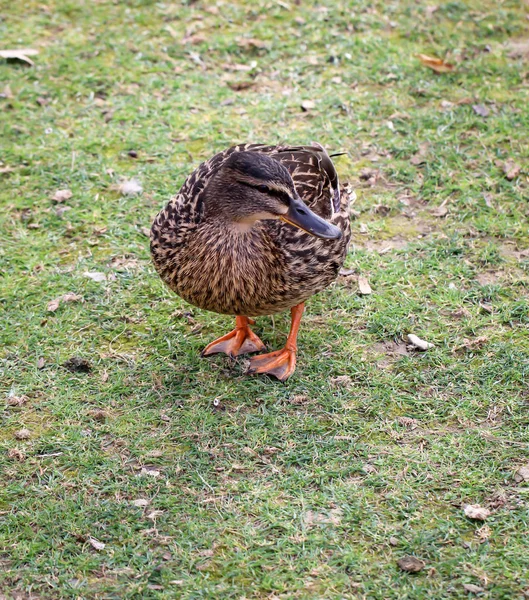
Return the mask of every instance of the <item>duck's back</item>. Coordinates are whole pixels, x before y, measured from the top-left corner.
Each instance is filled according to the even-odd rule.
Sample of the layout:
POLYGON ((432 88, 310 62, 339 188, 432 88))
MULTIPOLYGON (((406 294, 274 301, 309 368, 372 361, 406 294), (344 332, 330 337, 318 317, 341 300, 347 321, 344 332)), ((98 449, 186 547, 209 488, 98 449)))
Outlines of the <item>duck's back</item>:
POLYGON ((331 159, 321 146, 276 146, 248 144, 232 147, 204 162, 188 177, 180 191, 157 216, 151 229, 151 250, 155 266, 162 279, 177 293, 191 303, 205 309, 227 314, 256 315, 279 312, 302 302, 329 285, 336 278, 345 258, 350 236, 350 227, 347 196, 339 192, 338 177, 331 159), (279 161, 289 170, 299 195, 315 213, 339 227, 343 236, 338 240, 321 240, 281 221, 267 220, 258 222, 244 236, 235 232, 216 231, 203 222, 205 190, 210 179, 232 153, 240 151, 264 153, 279 161))

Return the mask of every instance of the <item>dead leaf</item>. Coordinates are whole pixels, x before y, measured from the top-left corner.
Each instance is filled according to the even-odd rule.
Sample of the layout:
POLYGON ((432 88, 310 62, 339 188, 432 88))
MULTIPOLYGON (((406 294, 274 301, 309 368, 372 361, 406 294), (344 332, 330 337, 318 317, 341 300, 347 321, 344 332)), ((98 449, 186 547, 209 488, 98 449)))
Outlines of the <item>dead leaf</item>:
POLYGON ((372 290, 367 278, 363 276, 359 276, 358 278, 358 282, 359 292, 361 295, 368 295, 372 294, 372 290))
POLYGON ((524 58, 529 57, 529 39, 523 39, 521 40, 516 40, 508 41, 506 45, 507 49, 511 51, 507 54, 509 58, 524 58))
POLYGON ((234 91, 242 91, 251 88, 257 83, 253 80, 244 80, 242 81, 238 81, 228 82, 228 87, 234 91))
POLYGON ((457 352, 464 349, 469 350, 479 349, 488 342, 488 337, 484 336, 480 336, 471 340, 464 338, 462 343, 461 345, 454 348, 452 352, 457 352))
POLYGON ((82 373, 89 373, 92 369, 89 361, 80 357, 76 357, 74 356, 65 361, 62 366, 71 372, 82 373))
POLYGON ((521 466, 516 472, 514 476, 515 482, 520 483, 524 481, 529 481, 529 464, 522 466, 521 466))
POLYGON ((45 359, 42 357, 40 357, 37 362, 37 369, 41 370, 42 369, 44 368, 45 364, 45 359))
POLYGON ((411 573, 415 573, 421 571, 425 566, 425 562, 413 556, 408 555, 398 560, 397 563, 400 569, 407 572, 411 573))
POLYGON ((413 334, 408 334, 407 337, 409 342, 416 348, 422 351, 425 351, 429 349, 434 347, 434 344, 426 341, 413 334))
POLYGON ((14 59, 29 64, 30 66, 34 66, 34 62, 28 57, 33 56, 38 54, 38 50, 34 49, 15 49, 11 50, 0 50, 0 57, 7 59, 14 59))
POLYGON ((7 405, 10 406, 20 406, 25 403, 28 399, 27 396, 22 395, 24 396, 8 396, 7 401, 7 405))
POLYGON ((181 43, 184 45, 187 44, 197 45, 203 43, 207 40, 207 38, 204 34, 196 33, 198 34, 191 35, 184 38, 181 43))
POLYGON ((420 145, 418 152, 410 158, 410 163, 416 166, 426 163, 426 156, 428 151, 429 145, 428 143, 424 143, 420 145))
POLYGON ((96 282, 103 282, 107 280, 107 276, 103 273, 101 272, 86 272, 82 275, 91 279, 96 282))
POLYGON ((149 506, 150 501, 146 499, 137 499, 130 502, 135 506, 141 508, 146 507, 148 504, 149 506))
POLYGON ((60 203, 70 199, 73 195, 70 189, 63 189, 61 190, 57 190, 52 197, 52 200, 58 203, 60 203))
POLYGON ((50 301, 47 305, 47 311, 51 312, 55 312, 59 307, 61 299, 60 298, 56 298, 56 299, 50 301))
POLYGON ((418 420, 413 418, 400 416, 401 417, 397 417, 397 421, 402 425, 411 429, 416 429, 419 423, 419 421, 418 420))
POLYGON ((13 460, 17 460, 21 462, 25 460, 25 454, 20 450, 16 448, 11 448, 10 450, 9 448, 7 455, 9 459, 13 460))
POLYGON ((433 207, 430 211, 433 216, 439 217, 443 217, 447 215, 448 214, 448 210, 446 206, 450 199, 451 198, 446 198, 438 207, 434 208, 433 207))
POLYGON ((118 186, 118 190, 121 194, 126 196, 133 195, 140 195, 143 191, 142 185, 140 183, 135 177, 130 179, 126 179, 121 182, 118 186))
POLYGON ((438 207, 431 209, 430 212, 433 216, 440 217, 440 218, 445 217, 448 213, 448 208, 443 204, 438 207))
POLYGON ((106 544, 102 542, 91 536, 89 536, 88 541, 94 549, 98 550, 99 551, 103 550, 105 548, 106 544))
POLYGON ((395 547, 399 545, 399 541, 397 537, 391 536, 388 541, 391 546, 395 547))
POLYGON ((160 476, 160 471, 153 468, 145 467, 143 467, 140 472, 140 475, 144 476, 148 476, 156 478, 160 476))
POLYGON ((24 428, 19 430, 14 433, 14 437, 19 440, 25 440, 30 439, 31 435, 30 431, 26 428, 24 428))
POLYGON ((479 505, 467 505, 469 504, 463 506, 464 513, 468 518, 476 520, 486 520, 491 514, 490 510, 486 508, 479 505))
POLYGON ((367 224, 364 223, 360 223, 359 232, 359 233, 363 234, 367 234, 368 233, 368 229, 367 224))
POLYGON ((303 516, 303 521, 305 525, 309 527, 318 524, 327 524, 338 525, 341 523, 342 511, 340 508, 335 508, 325 513, 320 513, 310 510, 306 512, 303 516))
POLYGON ((516 178, 519 174, 521 170, 521 167, 513 161, 509 159, 503 164, 502 169, 507 179, 510 181, 516 178))
POLYGON ((454 65, 443 60, 438 58, 429 56, 424 54, 418 54, 417 56, 423 65, 424 65, 431 69, 437 73, 443 73, 452 72, 454 69, 454 65))
POLYGON ((352 380, 350 376, 346 375, 342 375, 340 376, 334 377, 330 379, 330 382, 333 387, 350 387, 352 384, 352 380))
POLYGON ((492 532, 490 528, 487 524, 485 524, 477 530, 475 532, 475 536, 479 539, 480 543, 484 543, 490 536, 492 532))
POLYGON ((357 272, 356 271, 355 269, 340 268, 339 275, 343 277, 349 277, 357 272))
POLYGON ((14 98, 14 94, 13 94, 9 85, 7 83, 4 88, 2 94, 1 92, 0 97, 7 98, 5 99, 10 99, 14 98))
POLYGON ((139 228, 141 229, 140 230, 143 235, 149 238, 150 236, 150 228, 143 226, 139 228))
POLYGON ((480 593, 484 591, 484 588, 481 587, 473 584, 463 584, 463 588, 468 592, 471 593, 476 594, 480 593))
POLYGON ((84 298, 80 295, 76 294, 72 292, 68 292, 61 297, 62 302, 71 302, 82 301, 83 299, 84 298))
POLYGON ((316 103, 314 101, 310 100, 305 100, 303 101, 302 101, 300 106, 301 106, 302 111, 307 112, 312 110, 316 107, 316 103))
POLYGON ((236 43, 242 48, 248 48, 263 49, 267 48, 267 43, 261 40, 254 38, 240 38, 236 43))
POLYGON ((480 116, 485 118, 489 116, 490 112, 490 111, 486 106, 478 104, 474 104, 476 105, 472 105, 474 112, 480 116))

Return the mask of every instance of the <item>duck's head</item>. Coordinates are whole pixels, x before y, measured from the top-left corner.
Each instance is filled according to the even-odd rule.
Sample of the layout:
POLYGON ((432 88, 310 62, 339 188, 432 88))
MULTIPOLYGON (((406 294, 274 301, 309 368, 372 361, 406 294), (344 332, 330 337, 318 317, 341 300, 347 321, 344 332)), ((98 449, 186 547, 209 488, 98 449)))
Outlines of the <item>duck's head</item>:
POLYGON ((301 199, 296 191, 291 175, 280 162, 264 154, 256 152, 233 152, 210 181, 206 189, 206 213, 209 218, 215 218, 229 221, 242 230, 249 229, 257 220, 272 219, 279 219, 321 239, 338 239, 342 236, 340 229, 315 214, 301 199))

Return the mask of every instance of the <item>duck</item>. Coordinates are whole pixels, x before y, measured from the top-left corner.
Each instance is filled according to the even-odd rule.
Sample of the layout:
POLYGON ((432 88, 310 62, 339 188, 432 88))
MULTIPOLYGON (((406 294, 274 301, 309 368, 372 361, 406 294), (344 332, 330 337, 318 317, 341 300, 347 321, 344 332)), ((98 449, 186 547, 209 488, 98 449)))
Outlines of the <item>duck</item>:
POLYGON ((256 317, 291 310, 290 332, 282 349, 250 357, 249 374, 267 374, 283 382, 295 372, 298 333, 306 301, 335 281, 345 260, 351 235, 348 194, 340 190, 339 179, 331 157, 321 144, 313 142, 309 145, 240 144, 223 150, 201 164, 187 177, 180 190, 155 217, 150 232, 150 248, 155 269, 165 284, 185 301, 204 310, 235 317, 235 329, 207 345, 201 353, 205 358, 222 352, 232 358, 265 351, 265 345, 252 329, 256 317))

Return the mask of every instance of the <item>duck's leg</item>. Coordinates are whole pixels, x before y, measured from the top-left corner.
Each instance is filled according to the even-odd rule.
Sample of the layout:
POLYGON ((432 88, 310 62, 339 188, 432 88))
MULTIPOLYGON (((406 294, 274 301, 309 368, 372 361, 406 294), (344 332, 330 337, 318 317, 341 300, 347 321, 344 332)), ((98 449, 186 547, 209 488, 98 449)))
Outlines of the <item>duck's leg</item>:
POLYGON ((291 309, 291 327, 284 349, 257 356, 251 358, 248 373, 265 373, 274 376, 281 381, 284 381, 293 374, 296 365, 297 337, 300 324, 304 309, 304 303, 300 303, 291 309))
POLYGON ((245 353, 257 352, 265 349, 265 345, 253 331, 248 327, 252 324, 256 322, 244 316, 236 316, 236 326, 234 330, 209 344, 202 352, 203 357, 218 353, 225 353, 232 358, 245 353))

